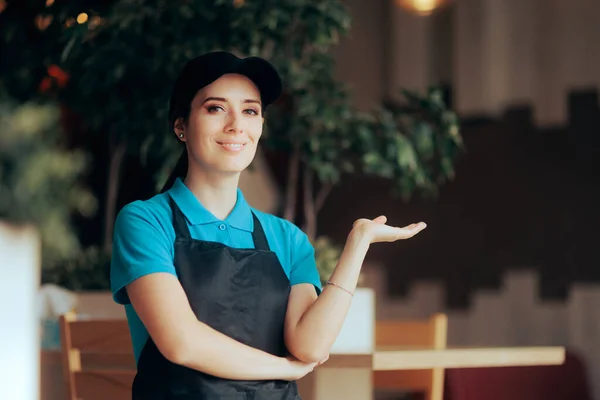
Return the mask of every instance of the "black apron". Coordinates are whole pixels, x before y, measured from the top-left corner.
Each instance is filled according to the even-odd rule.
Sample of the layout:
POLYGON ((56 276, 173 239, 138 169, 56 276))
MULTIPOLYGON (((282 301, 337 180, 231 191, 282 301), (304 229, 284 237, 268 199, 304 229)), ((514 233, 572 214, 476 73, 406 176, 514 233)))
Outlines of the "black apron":
MULTIPOLYGON (((192 239, 183 214, 170 197, 170 204, 173 214, 173 224, 176 236, 174 247, 174 263, 177 274, 197 318, 218 331, 247 345, 277 356, 288 355, 284 340, 284 321, 290 289, 290 283, 275 253, 270 250, 261 224, 253 213, 254 225, 253 237, 255 249, 235 249, 219 243, 192 239)), ((300 400, 296 382, 280 380, 256 381, 229 380, 215 377, 168 361, 158 350, 150 337, 139 356, 137 373, 133 383, 133 400, 199 400, 212 399, 239 400, 300 400)))

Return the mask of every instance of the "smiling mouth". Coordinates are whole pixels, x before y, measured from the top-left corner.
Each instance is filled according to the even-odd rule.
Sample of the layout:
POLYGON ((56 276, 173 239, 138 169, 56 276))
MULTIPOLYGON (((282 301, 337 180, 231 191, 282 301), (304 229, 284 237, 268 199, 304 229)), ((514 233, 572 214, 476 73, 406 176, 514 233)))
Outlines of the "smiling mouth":
POLYGON ((246 145, 246 143, 229 143, 217 142, 218 144, 227 150, 232 151, 239 151, 243 149, 246 145))

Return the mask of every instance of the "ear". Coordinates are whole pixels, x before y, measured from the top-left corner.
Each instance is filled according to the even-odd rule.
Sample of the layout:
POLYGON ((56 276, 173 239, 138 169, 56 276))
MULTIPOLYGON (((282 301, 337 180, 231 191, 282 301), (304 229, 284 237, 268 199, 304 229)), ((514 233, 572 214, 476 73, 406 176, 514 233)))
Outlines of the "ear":
POLYGON ((186 139, 186 134, 185 123, 184 118, 180 117, 175 120, 173 130, 175 134, 180 141, 185 142, 187 138, 186 139))

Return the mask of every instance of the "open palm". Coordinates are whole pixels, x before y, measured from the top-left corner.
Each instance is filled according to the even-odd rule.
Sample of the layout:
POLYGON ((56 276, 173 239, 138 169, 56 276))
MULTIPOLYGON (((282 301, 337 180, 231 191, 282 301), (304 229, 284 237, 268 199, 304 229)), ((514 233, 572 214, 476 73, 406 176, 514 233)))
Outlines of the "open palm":
POLYGON ((380 216, 372 220, 364 218, 358 220, 354 222, 353 228, 359 231, 369 239, 370 243, 385 242, 393 242, 398 240, 409 239, 427 227, 424 222, 414 223, 404 227, 395 227, 386 224, 387 220, 386 216, 380 216))

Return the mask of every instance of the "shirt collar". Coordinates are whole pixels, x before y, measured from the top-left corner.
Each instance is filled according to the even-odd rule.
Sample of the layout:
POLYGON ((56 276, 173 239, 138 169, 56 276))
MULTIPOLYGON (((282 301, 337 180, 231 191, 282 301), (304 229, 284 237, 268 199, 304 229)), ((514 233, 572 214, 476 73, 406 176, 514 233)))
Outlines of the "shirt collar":
MULTIPOLYGON (((195 225, 215 223, 221 221, 202 205, 200 202, 179 177, 177 178, 172 187, 168 192, 182 212, 188 221, 190 225, 195 225)), ((242 192, 238 187, 236 203, 232 211, 225 220, 226 223, 235 228, 249 232, 253 232, 253 220, 251 208, 243 196, 242 192)))

